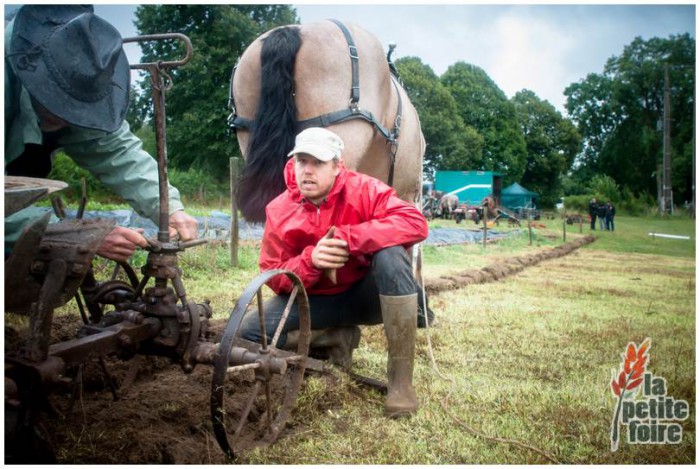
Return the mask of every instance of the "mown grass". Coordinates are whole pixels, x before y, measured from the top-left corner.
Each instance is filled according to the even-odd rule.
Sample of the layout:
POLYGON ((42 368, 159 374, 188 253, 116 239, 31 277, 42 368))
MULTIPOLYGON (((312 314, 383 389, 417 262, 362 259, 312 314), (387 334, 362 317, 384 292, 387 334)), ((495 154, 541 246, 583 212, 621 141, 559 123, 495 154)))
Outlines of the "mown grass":
POLYGON ((684 216, 663 218, 659 217, 637 217, 615 216, 616 231, 612 232, 606 231, 591 231, 585 227, 588 232, 596 234, 599 238, 593 247, 597 249, 634 253, 651 254, 679 257, 695 256, 695 248, 696 230, 694 221, 684 216), (673 239, 649 236, 649 233, 657 233, 675 235, 689 236, 690 240, 673 239))
MULTIPOLYGON (((567 256, 542 263, 499 282, 471 286, 431 297, 431 307, 437 314, 438 326, 418 333, 414 381, 422 405, 416 417, 405 420, 387 420, 382 413, 383 395, 358 386, 343 376, 335 380, 317 376, 307 377, 283 438, 267 449, 239 454, 239 462, 253 464, 541 464, 554 461, 569 464, 695 463, 695 220, 617 217, 615 232, 593 232, 598 240, 567 256), (610 387, 611 370, 617 369, 627 342, 641 343, 647 337, 652 339, 648 370, 667 381, 668 395, 690 402, 690 417, 682 423, 684 436, 680 445, 630 445, 623 439, 617 452, 610 452, 610 425, 615 403, 610 387), (651 238, 649 231, 693 236, 691 241, 651 238), (520 443, 495 441, 496 437, 520 443)), ((226 318, 245 286, 257 275, 258 243, 247 243, 239 252, 240 267, 231 269, 227 245, 202 246, 190 250, 179 257, 189 298, 195 301, 211 299, 216 318, 226 318)), ((526 227, 497 243, 438 247, 424 246, 425 278, 479 267, 502 259, 552 247, 563 242, 562 220, 548 220, 537 223, 531 245, 526 227)), ((354 357, 353 372, 385 380, 386 352, 382 326, 363 327, 363 339, 354 357)), ((589 228, 567 225, 567 242, 590 233, 589 228)), ((436 223, 462 229, 476 229, 473 224, 436 223)))
MULTIPOLYGON (((333 386, 319 378, 308 379, 292 422, 292 434, 271 447, 243 455, 243 462, 258 464, 278 463, 293 464, 540 464, 555 461, 568 464, 600 464, 695 463, 695 266, 693 241, 669 248, 639 233, 652 225, 669 233, 693 232, 692 220, 644 220, 619 217, 616 233, 598 233, 598 241, 565 257, 541 263, 501 282, 477 285, 435 296, 430 300, 440 322, 435 329, 419 331, 415 381, 422 409, 411 420, 391 421, 382 416, 382 395, 343 381, 333 386), (610 424, 615 403, 610 387, 611 370, 618 367, 627 342, 641 343, 647 337, 653 339, 648 370, 667 380, 668 395, 690 402, 690 418, 683 422, 683 439, 680 445, 629 445, 624 439, 616 453, 610 450, 610 424), (517 440, 520 444, 500 442, 493 439, 517 440)), ((521 235, 485 248, 476 245, 426 250, 426 272, 444 271, 430 263, 436 260, 455 269, 470 268, 486 262, 460 256, 496 259, 538 248, 521 235)), ((363 340, 355 355, 354 371, 383 379, 386 354, 381 326, 363 328, 363 340)), ((560 221, 551 221, 538 230, 542 241, 561 243, 560 221)), ((575 228, 566 238, 580 236, 575 228)))

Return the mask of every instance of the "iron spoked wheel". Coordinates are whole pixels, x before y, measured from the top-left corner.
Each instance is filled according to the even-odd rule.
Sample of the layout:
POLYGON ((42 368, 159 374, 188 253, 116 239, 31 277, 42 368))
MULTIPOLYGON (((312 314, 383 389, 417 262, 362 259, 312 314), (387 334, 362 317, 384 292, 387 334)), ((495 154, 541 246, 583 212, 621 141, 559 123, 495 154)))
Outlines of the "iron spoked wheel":
POLYGON ((237 440, 256 445, 266 446, 274 442, 283 429, 295 402, 303 381, 310 340, 310 319, 308 298, 300 279, 289 271, 275 270, 260 274, 250 283, 239 299, 228 321, 215 357, 211 396, 211 412, 213 428, 218 443, 229 459, 234 459, 237 440), (266 338, 263 290, 264 284, 277 275, 286 275, 292 282, 293 288, 278 327, 269 343, 266 338), (299 337, 296 351, 283 351, 277 348, 277 342, 290 310, 295 301, 299 312, 299 337), (239 337, 239 329, 245 313, 255 301, 258 311, 261 327, 262 344, 247 343, 239 337), (242 345, 259 355, 260 359, 245 364, 233 364, 232 351, 242 345), (254 380, 246 382, 240 378, 242 374, 249 373, 254 372, 254 380), (270 367, 273 360, 276 364, 270 367))

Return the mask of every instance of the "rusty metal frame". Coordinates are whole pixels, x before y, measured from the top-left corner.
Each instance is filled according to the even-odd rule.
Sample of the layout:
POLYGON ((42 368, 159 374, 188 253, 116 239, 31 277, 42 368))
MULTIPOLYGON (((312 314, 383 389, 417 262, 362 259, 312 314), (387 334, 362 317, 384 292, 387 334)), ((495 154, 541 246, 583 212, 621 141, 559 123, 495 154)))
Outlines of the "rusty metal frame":
MULTIPOLYGON (((308 297, 301 281, 293 272, 280 270, 263 272, 249 284, 232 312, 220 343, 209 342, 208 321, 213 313, 208 303, 194 303, 187 298, 178 261, 178 253, 208 241, 196 240, 186 242, 172 241, 169 234, 169 202, 165 121, 165 92, 172 88, 170 69, 186 64, 192 57, 192 45, 186 35, 175 33, 142 36, 124 39, 124 43, 163 40, 179 40, 185 43, 186 55, 180 60, 133 64, 129 68, 149 71, 151 78, 156 134, 159 186, 159 228, 157 240, 149 240, 147 262, 142 268, 142 279, 129 275, 131 285, 118 281, 97 282, 92 275, 91 263, 103 238, 113 228, 113 221, 91 220, 63 220, 49 228, 47 217, 31 229, 16 257, 6 264, 6 272, 18 270, 17 280, 33 287, 29 293, 30 337, 23 353, 6 357, 6 381, 12 399, 22 397, 34 402, 39 385, 47 392, 58 382, 65 379, 65 372, 92 359, 114 354, 129 359, 137 353, 168 356, 179 359, 184 372, 191 372, 196 364, 213 365, 211 405, 211 417, 217 440, 226 454, 233 459, 233 447, 224 423, 223 392, 227 374, 233 370, 254 369, 256 378, 255 392, 264 389, 268 412, 268 429, 263 441, 270 444, 278 437, 293 407, 306 370, 330 372, 324 363, 308 357, 311 333, 308 297), (283 324, 293 302, 299 307, 300 335, 296 351, 276 349, 282 325, 275 331, 271 343, 253 344, 238 338, 238 329, 249 305, 256 300, 260 314, 264 316, 261 288, 277 275, 287 276, 295 286, 284 313, 283 324), (85 302, 114 305, 116 309, 108 314, 92 314, 75 339, 49 345, 54 308, 70 300, 82 284, 85 302), (270 380, 275 375, 285 375, 288 381, 282 404, 275 407, 276 416, 272 415, 270 380), (155 286, 145 288, 152 278, 155 286)), ((382 383, 365 379, 363 383, 382 387, 382 383)), ((242 419, 232 436, 234 440, 242 425, 242 419)), ((8 310, 22 309, 22 304, 8 310)), ((84 195, 80 213, 84 210, 84 195)), ((79 302, 84 321, 86 317, 79 302)), ((262 336, 267 335, 263 325, 262 336)), ((353 379, 363 378, 350 374, 353 379)))
POLYGON ((186 48, 185 57, 179 60, 142 63, 129 65, 131 69, 148 71, 151 79, 153 104, 156 132, 156 143, 158 162, 160 203, 158 241, 165 243, 170 242, 168 225, 169 213, 169 200, 167 166, 167 154, 165 108, 165 93, 172 88, 172 80, 167 70, 179 67, 189 62, 192 56, 193 48, 190 39, 182 33, 167 33, 125 38, 122 43, 133 43, 166 40, 179 40, 183 42, 186 48))

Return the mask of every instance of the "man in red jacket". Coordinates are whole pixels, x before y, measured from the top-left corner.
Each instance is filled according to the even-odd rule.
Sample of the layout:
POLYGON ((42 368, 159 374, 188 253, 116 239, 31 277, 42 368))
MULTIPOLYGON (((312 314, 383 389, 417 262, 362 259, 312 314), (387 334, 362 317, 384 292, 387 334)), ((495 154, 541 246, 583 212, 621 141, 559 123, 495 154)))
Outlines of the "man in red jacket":
MULTIPOLYGON (((343 140, 334 133, 324 128, 309 128, 298 134, 285 171, 287 190, 269 203, 259 262, 261 270, 283 269, 292 271, 300 277, 309 296, 313 347, 328 347, 332 360, 344 367, 350 367, 352 350, 357 347, 360 337, 359 325, 383 324, 388 343, 388 392, 384 408, 386 416, 397 417, 416 413, 418 402, 412 383, 418 304, 418 290, 407 249, 428 237, 428 227, 425 218, 415 206, 397 197, 395 190, 375 178, 348 170, 342 163, 343 140)), ((288 277, 278 275, 267 284, 278 294, 265 304, 267 334, 271 337, 278 325, 292 287, 288 277)), ((295 306, 287 318, 278 346, 292 348, 298 337, 299 321, 295 306)), ((241 324, 241 337, 259 342, 261 333, 257 311, 250 311, 241 324)))

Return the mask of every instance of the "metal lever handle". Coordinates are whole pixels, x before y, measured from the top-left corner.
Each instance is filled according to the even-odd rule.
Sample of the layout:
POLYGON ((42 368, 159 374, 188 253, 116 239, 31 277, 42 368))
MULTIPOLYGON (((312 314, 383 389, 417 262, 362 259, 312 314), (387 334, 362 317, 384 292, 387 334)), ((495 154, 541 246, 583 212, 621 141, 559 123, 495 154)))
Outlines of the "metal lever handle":
POLYGON ((163 250, 167 250, 171 252, 180 251, 196 246, 208 243, 209 239, 196 239, 180 243, 164 243, 156 239, 149 238, 145 238, 148 244, 148 250, 155 253, 162 252, 163 250))
POLYGON ((178 39, 184 41, 186 48, 186 54, 183 59, 174 61, 162 61, 130 65, 130 69, 142 69, 148 71, 151 77, 154 121, 155 119, 156 146, 158 161, 159 203, 158 241, 162 243, 169 243, 169 237, 168 221, 169 215, 169 185, 167 175, 167 159, 165 121, 165 94, 172 86, 172 80, 166 69, 180 66, 188 62, 192 55, 192 47, 190 39, 185 35, 178 33, 168 33, 164 34, 147 35, 124 39, 123 43, 178 39), (167 84, 163 78, 167 78, 167 84))
POLYGON ((186 54, 183 59, 174 61, 164 61, 144 63, 134 64, 130 64, 130 69, 139 69, 148 70, 154 65, 160 68, 171 68, 178 67, 187 63, 190 61, 193 52, 193 48, 189 38, 183 34, 179 33, 167 33, 163 34, 158 34, 138 36, 123 39, 123 43, 145 42, 176 39, 184 42, 186 49, 186 54))

